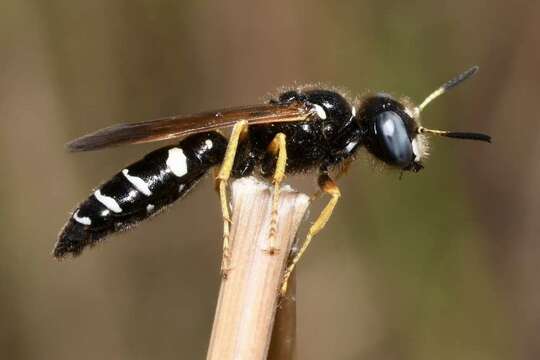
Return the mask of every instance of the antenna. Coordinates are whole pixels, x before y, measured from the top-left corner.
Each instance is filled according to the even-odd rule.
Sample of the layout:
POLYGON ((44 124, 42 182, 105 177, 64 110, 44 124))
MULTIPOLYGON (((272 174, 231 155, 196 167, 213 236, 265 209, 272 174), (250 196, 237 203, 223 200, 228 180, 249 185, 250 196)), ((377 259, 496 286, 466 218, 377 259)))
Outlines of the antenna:
POLYGON ((459 75, 445 83, 436 90, 429 95, 425 99, 415 110, 415 117, 419 115, 420 113, 428 104, 441 95, 447 92, 461 83, 466 80, 473 76, 479 69, 479 67, 475 65, 459 75))
POLYGON ((469 132, 457 132, 438 130, 430 129, 420 126, 417 131, 419 133, 428 133, 446 137, 451 138, 482 141, 486 142, 491 143, 491 138, 488 134, 469 132))
MULTIPOLYGON (((472 76, 479 70, 479 66, 474 66, 445 83, 429 95, 425 99, 419 106, 414 109, 416 118, 420 113, 428 104, 441 95, 447 92, 472 76)), ((456 132, 430 129, 420 126, 417 130, 418 133, 428 133, 451 138, 481 141, 491 143, 491 137, 488 135, 480 133, 468 132, 456 132)))

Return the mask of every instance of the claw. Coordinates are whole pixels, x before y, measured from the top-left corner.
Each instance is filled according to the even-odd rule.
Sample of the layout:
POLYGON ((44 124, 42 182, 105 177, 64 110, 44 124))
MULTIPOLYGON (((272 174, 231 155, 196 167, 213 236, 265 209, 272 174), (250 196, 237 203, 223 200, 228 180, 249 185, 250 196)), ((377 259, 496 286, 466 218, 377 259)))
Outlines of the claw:
POLYGON ((269 254, 270 255, 275 255, 279 253, 280 251, 280 249, 276 247, 272 246, 268 247, 270 248, 263 249, 264 252, 269 254))
POLYGON ((231 256, 229 247, 223 249, 223 252, 221 266, 221 274, 224 279, 227 279, 228 275, 228 274, 232 268, 231 264, 230 263, 231 256))

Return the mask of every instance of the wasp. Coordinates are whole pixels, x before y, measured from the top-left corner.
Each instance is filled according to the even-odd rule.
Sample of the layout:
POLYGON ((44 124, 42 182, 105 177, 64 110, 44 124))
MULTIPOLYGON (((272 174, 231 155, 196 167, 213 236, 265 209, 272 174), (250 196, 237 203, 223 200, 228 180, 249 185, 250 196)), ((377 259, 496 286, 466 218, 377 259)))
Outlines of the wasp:
POLYGON ((184 116, 176 116, 147 121, 114 125, 83 136, 68 143, 67 148, 74 152, 95 150, 118 145, 181 139, 178 143, 155 150, 140 160, 126 167, 98 188, 74 210, 60 234, 53 253, 58 259, 68 254, 79 255, 84 248, 94 245, 109 235, 126 229, 156 214, 189 192, 201 178, 213 168, 217 168, 216 184, 219 194, 223 219, 223 250, 222 271, 225 275, 230 268, 231 246, 229 236, 231 218, 228 199, 228 183, 230 179, 258 175, 273 181, 272 218, 267 252, 276 253, 277 208, 281 184, 287 175, 312 171, 317 172, 320 193, 329 195, 329 201, 309 229, 300 249, 284 273, 282 292, 286 290, 288 278, 314 236, 324 228, 341 196, 341 192, 335 181, 332 170, 346 168, 361 148, 365 148, 375 158, 396 169, 409 172, 421 171, 428 149, 427 135, 491 142, 490 136, 480 133, 447 131, 430 129, 420 125, 420 114, 430 102, 470 77, 479 70, 476 65, 442 85, 417 106, 405 98, 397 99, 386 93, 371 94, 352 102, 335 90, 313 87, 299 88, 285 91, 265 104, 232 108, 184 116), (230 135, 227 139, 219 130, 232 126, 230 135))

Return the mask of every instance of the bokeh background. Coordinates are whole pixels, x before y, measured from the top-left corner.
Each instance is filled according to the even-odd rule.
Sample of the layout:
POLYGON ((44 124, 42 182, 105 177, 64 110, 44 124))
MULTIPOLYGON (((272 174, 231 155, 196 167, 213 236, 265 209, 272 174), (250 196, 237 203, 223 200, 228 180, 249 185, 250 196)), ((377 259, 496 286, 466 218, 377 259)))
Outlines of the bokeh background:
MULTIPOLYGON (((442 82, 475 63, 482 68, 476 77, 427 108, 423 122, 435 128, 486 131, 494 137, 493 145, 433 138, 432 156, 422 173, 400 177, 396 172, 376 171, 362 155, 340 184, 344 197, 329 225, 313 244, 298 270, 298 350, 300 359, 538 359, 540 355, 540 165, 539 119, 540 7, 539 2, 477 1, 268 1, 67 1, 2 1, 0 5, 0 358, 7 359, 199 359, 205 356, 219 283, 220 213, 211 178, 207 178, 190 196, 161 216, 113 239, 74 260, 58 262, 49 255, 57 234, 75 204, 86 197, 90 189, 159 144, 131 146, 90 153, 68 154, 62 144, 84 133, 115 123, 260 102, 267 94, 282 85, 321 82, 345 87, 355 94, 378 89, 420 100, 442 82)), ((315 181, 304 181, 309 192, 315 181)))

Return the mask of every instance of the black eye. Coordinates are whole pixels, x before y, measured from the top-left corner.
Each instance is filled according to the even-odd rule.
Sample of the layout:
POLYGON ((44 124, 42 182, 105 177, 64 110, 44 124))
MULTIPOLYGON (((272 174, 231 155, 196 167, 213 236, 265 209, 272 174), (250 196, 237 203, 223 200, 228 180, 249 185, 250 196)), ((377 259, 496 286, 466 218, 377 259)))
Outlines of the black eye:
POLYGON ((412 145, 407 132, 404 122, 398 114, 392 111, 385 111, 375 116, 374 131, 381 147, 385 153, 388 162, 401 167, 405 167, 411 164, 413 154, 412 145))

